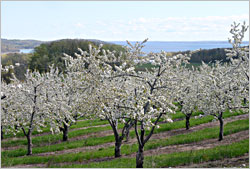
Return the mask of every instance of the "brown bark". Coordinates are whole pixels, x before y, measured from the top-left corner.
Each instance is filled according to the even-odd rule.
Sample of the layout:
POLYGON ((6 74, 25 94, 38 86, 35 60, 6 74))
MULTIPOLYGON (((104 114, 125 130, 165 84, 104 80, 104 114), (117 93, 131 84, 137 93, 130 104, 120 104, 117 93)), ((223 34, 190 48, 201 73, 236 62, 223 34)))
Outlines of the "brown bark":
POLYGON ((27 150, 27 155, 32 155, 32 143, 31 134, 30 133, 26 136, 27 138, 27 143, 28 141, 27 150))
POLYGON ((125 135, 126 139, 125 142, 128 142, 129 140, 129 136, 130 130, 134 125, 134 121, 131 121, 128 126, 126 130, 125 135))
POLYGON ((221 115, 218 119, 219 119, 220 125, 219 137, 219 141, 223 140, 223 127, 224 129, 223 124, 223 119, 221 115))
POLYGON ((128 129, 126 133, 126 138, 125 142, 128 142, 129 140, 129 136, 130 130, 128 129))
POLYGON ((3 130, 1 125, 1 140, 3 140, 3 130))
POLYGON ((245 99, 244 97, 244 105, 246 105, 247 101, 246 97, 245 99))
POLYGON ((119 138, 118 138, 115 143, 115 158, 122 156, 121 155, 121 148, 122 140, 119 138))
POLYGON ((190 127, 190 120, 191 114, 186 114, 186 129, 187 131, 190 127))
POLYGON ((63 133, 63 141, 67 141, 68 139, 68 133, 69 127, 68 126, 64 124, 63 133))
POLYGON ((136 155, 136 168, 143 168, 143 164, 144 158, 143 151, 144 147, 140 145, 139 144, 139 148, 138 151, 136 155))

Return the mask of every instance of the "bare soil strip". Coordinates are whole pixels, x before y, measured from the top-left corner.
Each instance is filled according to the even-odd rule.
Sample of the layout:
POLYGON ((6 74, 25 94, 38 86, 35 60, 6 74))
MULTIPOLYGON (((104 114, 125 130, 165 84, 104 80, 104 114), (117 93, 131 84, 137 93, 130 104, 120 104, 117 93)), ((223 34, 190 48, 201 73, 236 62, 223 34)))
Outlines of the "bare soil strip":
MULTIPOLYGON (((224 137, 223 141, 218 142, 218 139, 210 139, 198 142, 196 142, 185 144, 175 145, 163 147, 158 147, 160 148, 144 151, 144 156, 150 156, 164 154, 168 154, 176 152, 180 152, 194 150, 207 149, 215 147, 215 146, 233 144, 231 143, 236 142, 249 138, 249 130, 245 130, 247 131, 243 131, 229 135, 224 137)), ((112 157, 106 157, 104 158, 92 159, 83 161, 81 162, 73 162, 75 163, 70 162, 58 163, 59 167, 64 165, 77 164, 85 164, 94 162, 98 162, 112 160, 116 158, 112 157)), ((26 168, 41 167, 46 168, 44 167, 49 167, 50 164, 32 164, 28 165, 17 165, 12 167, 19 168, 26 168)), ((132 153, 134 154, 127 155, 123 155, 121 158, 135 157, 137 153, 132 153)))
MULTIPOLYGON (((103 125, 91 126, 79 128, 70 129, 69 127, 69 132, 71 131, 82 130, 90 128, 103 127, 109 126, 109 124, 107 124, 103 125)), ((2 142, 6 142, 11 141, 21 140, 25 139, 25 136, 21 137, 17 137, 7 138, 3 140, 2 141, 2 142)), ((42 133, 33 135, 33 137, 42 136, 48 135, 52 133, 50 132, 46 132, 42 133)))
MULTIPOLYGON (((215 122, 206 123, 196 126, 192 127, 188 130, 187 130, 184 128, 168 131, 156 134, 153 134, 151 138, 152 140, 154 139, 158 139, 167 138, 176 135, 190 133, 196 131, 201 130, 205 128, 213 127, 220 124, 219 123, 218 121, 215 122)), ((97 150, 101 148, 105 148, 110 146, 114 146, 115 144, 114 142, 111 142, 107 143, 94 146, 89 146, 71 149, 62 150, 62 151, 49 152, 37 154, 32 155, 35 156, 39 156, 58 155, 62 154, 75 153, 82 152, 90 150, 97 150)), ((248 115, 248 114, 246 115, 234 116, 234 118, 229 118, 224 120, 225 125, 226 123, 242 119, 245 119, 248 115)), ((132 139, 128 139, 130 140, 127 142, 122 143, 124 144, 132 144, 137 142, 136 138, 132 139)), ((99 134, 97 137, 101 137, 99 134)), ((112 130, 111 133, 112 135, 112 130)), ((93 134, 95 134, 94 132, 93 134)))
MULTIPOLYGON (((82 140, 90 137, 101 137, 111 135, 113 133, 112 130, 106 130, 106 131, 91 133, 90 133, 87 135, 82 135, 71 138, 68 139, 69 142, 72 141, 82 140)), ((45 142, 40 144, 39 147, 44 146, 52 145, 61 143, 63 142, 62 140, 58 140, 54 142, 45 142)), ((2 150, 15 150, 15 149, 27 147, 24 145, 19 145, 21 146, 6 147, 2 147, 2 150)))
POLYGON ((247 153, 242 156, 233 158, 225 158, 221 160, 211 161, 201 163, 197 164, 184 165, 180 166, 176 166, 176 168, 222 168, 227 167, 234 168, 232 167, 241 168, 249 168, 249 154, 247 153))
MULTIPOLYGON (((68 139, 68 141, 73 141, 85 139, 89 137, 102 137, 106 136, 111 135, 113 134, 113 130, 105 130, 107 131, 103 131, 91 133, 87 135, 82 135, 78 136, 68 139)), ((19 145, 19 146, 6 147, 2 147, 2 150, 13 150, 21 148, 25 148, 27 146, 23 145, 19 145)), ((80 130, 86 129, 94 127, 105 127, 110 125, 108 124, 104 125, 93 126, 80 128, 71 129, 69 132, 71 131, 80 130)), ((49 142, 41 143, 40 146, 44 146, 56 144, 63 142, 61 141, 63 140, 59 140, 54 142, 49 142)), ((33 137, 45 135, 51 134, 48 132, 44 133, 43 133, 32 136, 33 137)), ((20 140, 25 138, 19 138, 13 137, 15 138, 11 138, 8 140, 20 140)), ((179 121, 184 119, 182 118, 178 119, 173 120, 175 121, 179 121)), ((122 130, 123 129, 119 129, 118 132, 121 132, 122 130)), ((160 124, 167 123, 165 122, 161 122, 160 124)), ((6 138, 5 142, 7 140, 6 138)))
MULTIPOLYGON (((151 138, 152 139, 156 139, 173 136, 174 135, 188 133, 199 130, 209 127, 219 126, 219 122, 217 121, 213 122, 211 122, 202 124, 192 127, 188 130, 187 130, 184 128, 163 132, 157 134, 153 134, 151 138)), ((106 143, 101 145, 91 146, 84 147, 80 148, 64 150, 55 152, 51 152, 38 154, 33 154, 36 155, 41 155, 41 156, 53 154, 62 154, 67 153, 78 152, 95 149, 103 148, 109 146, 114 145, 114 142, 109 142, 111 143, 106 143)), ((69 139, 69 141, 73 141, 85 139, 89 137, 102 137, 114 134, 112 130, 107 130, 105 131, 93 133, 86 135, 79 136, 72 138, 69 139)), ((249 117, 249 114, 242 114, 244 115, 234 116, 233 117, 224 119, 224 123, 226 124, 226 123, 238 120, 244 119, 249 117)), ((13 150, 27 147, 24 145, 19 145, 21 146, 5 147, 0 148, 3 150, 13 150)), ((57 144, 62 142, 62 140, 58 140, 58 141, 52 143, 48 142, 39 145, 41 146, 45 146, 50 145, 57 144)), ((128 140, 130 141, 126 143, 128 144, 135 143, 136 141, 135 137, 134 139, 128 140)), ((118 131, 121 132, 121 129, 118 131)))
MULTIPOLYGON (((108 124, 104 124, 104 125, 88 126, 89 127, 75 128, 73 129, 69 128, 69 132, 71 131, 82 130, 95 127, 105 127, 110 125, 108 124)), ((25 139, 25 136, 21 137, 14 137, 3 139, 2 142, 6 142, 11 141, 21 140, 25 139)), ((32 136, 34 137, 48 135, 52 133, 50 132, 44 132, 42 133, 37 134, 33 135, 32 136)), ((172 121, 176 122, 174 121, 180 121, 184 119, 185 118, 179 118, 172 121)), ((163 122, 159 122, 159 124, 168 123, 164 121, 163 122)), ((78 120, 81 121, 87 121, 85 120, 78 120)), ((9 148, 9 150, 11 149, 13 148, 9 148)), ((190 117, 193 118, 195 117, 190 117)), ((95 132, 98 133, 100 132, 95 132)))

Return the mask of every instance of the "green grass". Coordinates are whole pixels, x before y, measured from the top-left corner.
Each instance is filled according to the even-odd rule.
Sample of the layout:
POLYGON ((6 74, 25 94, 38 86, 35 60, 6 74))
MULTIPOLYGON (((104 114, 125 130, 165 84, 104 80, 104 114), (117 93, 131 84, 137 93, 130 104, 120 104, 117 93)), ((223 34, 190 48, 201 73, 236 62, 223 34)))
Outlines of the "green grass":
MULTIPOLYGON (((84 135, 91 133, 99 132, 113 129, 109 126, 105 126, 107 127, 94 127, 86 129, 71 131, 69 131, 68 138, 71 138, 79 136, 84 135)), ((57 135, 47 134, 49 135, 39 136, 33 137, 32 140, 34 146, 39 146, 41 143, 48 142, 52 143, 62 139, 62 134, 55 134, 57 135)), ((79 122, 75 125, 70 128, 70 129, 83 127, 97 125, 107 124, 109 122, 105 121, 96 120, 90 121, 92 120, 88 120, 84 121, 81 121, 79 122)), ((27 141, 25 137, 23 139, 4 141, 3 141, 1 145, 3 147, 7 147, 21 145, 27 145, 27 141)), ((184 118, 184 115, 180 112, 177 113, 173 115, 173 119, 182 118, 184 118)), ((118 128, 122 128, 123 126, 121 123, 118 127, 118 128)), ((195 112, 197 113, 193 113, 196 115, 200 114, 200 112, 195 112)), ((163 121, 163 119, 159 120, 162 121, 163 121)))
MULTIPOLYGON (((79 121, 75 124, 74 124, 69 128, 72 129, 85 127, 96 126, 105 124, 109 124, 108 123, 106 120, 102 121, 98 119, 94 120, 91 120, 79 121)), ((34 135, 34 136, 38 134, 50 132, 50 127, 44 127, 46 128, 42 128, 42 132, 34 131, 33 130, 32 135, 34 135)), ((20 132, 16 134, 15 138, 16 137, 24 137, 24 135, 22 131, 20 129, 20 132)), ((3 137, 6 138, 10 138, 14 137, 13 134, 4 134, 3 137)))
MULTIPOLYGON (((249 140, 247 139, 239 142, 233 143, 229 145, 216 146, 216 147, 208 149, 189 151, 179 152, 154 156, 148 156, 144 158, 144 167, 147 168, 175 167, 181 165, 187 165, 193 163, 200 163, 208 161, 219 160, 223 159, 224 158, 230 158, 237 157, 249 152, 249 140)), ((55 165, 49 166, 52 167, 57 167, 57 168, 61 167, 66 168, 66 167, 71 168, 135 168, 136 164, 135 158, 118 158, 120 159, 110 160, 111 161, 98 162, 86 164, 80 165, 82 164, 62 165, 64 166, 55 165)))
MULTIPOLYGON (((151 140, 149 144, 145 146, 145 150, 153 149, 162 146, 167 146, 177 144, 185 144, 189 143, 196 142, 208 139, 218 138, 219 128, 217 125, 216 127, 210 128, 206 128, 202 130, 201 130, 186 134, 182 134, 174 136, 173 136, 168 139, 151 140)), ((224 136, 226 136, 235 133, 245 130, 248 130, 249 128, 249 119, 245 119, 243 120, 239 120, 229 123, 224 126, 224 136)))
POLYGON ((154 65, 153 65, 150 63, 146 63, 144 64, 139 64, 135 66, 135 71, 145 71, 146 69, 151 70, 153 68, 159 67, 154 65))
MULTIPOLYGON (((107 130, 110 130, 113 129, 109 126, 105 126, 107 127, 94 127, 86 129, 80 130, 70 131, 68 134, 68 138, 71 138, 83 135, 88 135, 86 134, 94 133, 107 130)), ((49 142, 51 143, 55 142, 59 140, 62 140, 62 134, 60 133, 61 134, 53 135, 52 134, 41 136, 33 137, 32 140, 34 146, 38 146, 43 143, 49 142)), ((2 142, 2 147, 8 147, 20 145, 27 145, 27 141, 24 137, 24 139, 17 140, 13 140, 6 142, 2 142)))
MULTIPOLYGON (((67 149, 71 149, 86 146, 93 146, 106 143, 115 141, 113 135, 108 135, 110 136, 98 137, 92 137, 81 140, 66 142, 59 143, 57 144, 53 144, 48 146, 36 147, 33 148, 33 154, 43 153, 48 152, 59 151, 67 149)), ((158 133, 166 131, 168 131, 185 127, 185 120, 181 120, 183 121, 179 121, 172 123, 170 123, 160 124, 160 128, 155 130, 154 133, 158 133)), ((2 152, 2 156, 12 157, 16 157, 25 155, 28 149, 24 148, 20 148, 16 150, 10 150, 4 151, 2 152)), ((194 126, 213 121, 213 117, 209 116, 199 119, 190 119, 191 124, 190 127, 194 126)), ((240 112, 238 113, 233 114, 228 112, 225 112, 224 116, 227 118, 233 116, 241 114, 240 112)), ((130 133, 130 137, 133 138, 135 137, 135 133, 136 132, 132 131, 130 133)), ((146 134, 150 133, 146 130, 146 134)))
MULTIPOLYGON (((68 162, 81 161, 96 158, 106 157, 110 157, 114 156, 114 146, 113 146, 93 151, 87 151, 83 153, 73 153, 54 156, 44 156, 39 157, 33 156, 29 157, 9 158, 13 154, 7 154, 2 152, 3 165, 8 165, 27 164, 46 163, 49 161, 55 163, 64 162, 68 162)), ((190 133, 173 136, 169 138, 165 138, 158 140, 150 140, 145 146, 145 150, 153 149, 158 147, 171 145, 178 144, 182 144, 200 141, 207 139, 216 138, 218 137, 218 127, 214 127, 212 128, 208 128, 198 131, 190 133)), ((224 128, 224 135, 226 135, 244 130, 249 130, 249 118, 244 120, 239 120, 226 124, 224 128)), ((123 145, 121 149, 123 154, 129 154, 133 153, 137 151, 137 144, 130 145, 123 145)))

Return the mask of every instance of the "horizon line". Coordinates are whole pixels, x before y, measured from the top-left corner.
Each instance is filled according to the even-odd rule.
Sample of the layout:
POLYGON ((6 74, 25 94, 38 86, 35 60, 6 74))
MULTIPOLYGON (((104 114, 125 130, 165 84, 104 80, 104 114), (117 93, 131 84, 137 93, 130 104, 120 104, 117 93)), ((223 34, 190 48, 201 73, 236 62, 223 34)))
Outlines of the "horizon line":
MULTIPOLYGON (((10 38, 11 39, 7 38, 2 38, 1 36, 1 41, 2 39, 11 40, 29 40, 42 41, 46 42, 51 41, 55 41, 68 39, 77 40, 96 40, 108 42, 125 42, 128 40, 106 40, 96 39, 92 39, 76 38, 63 38, 52 40, 46 40, 30 39, 31 38, 27 39, 22 39, 12 38, 14 39, 10 38)), ((228 42, 228 40, 174 40, 176 41, 170 40, 172 41, 164 40, 149 40, 146 42, 228 42)), ((139 42, 144 40, 129 40, 129 42, 139 42)), ((246 41, 241 41, 244 42, 249 42, 249 40, 244 40, 246 41)))

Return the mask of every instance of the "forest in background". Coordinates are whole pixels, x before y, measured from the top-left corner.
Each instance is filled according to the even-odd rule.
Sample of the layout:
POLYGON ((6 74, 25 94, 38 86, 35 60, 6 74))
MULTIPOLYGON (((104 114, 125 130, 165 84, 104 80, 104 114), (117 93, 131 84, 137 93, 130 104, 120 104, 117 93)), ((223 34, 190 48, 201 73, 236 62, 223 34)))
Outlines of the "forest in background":
MULTIPOLYGON (((118 55, 120 51, 124 51, 123 47, 120 45, 113 44, 103 41, 92 39, 93 40, 77 39, 65 39, 48 42, 33 40, 13 40, 1 39, 1 45, 2 49, 1 62, 3 66, 9 65, 13 65, 16 63, 21 63, 21 66, 16 68, 11 72, 6 73, 2 72, 2 79, 9 82, 10 73, 14 72, 18 79, 24 80, 24 73, 27 68, 33 70, 37 69, 41 72, 46 72, 51 64, 53 64, 59 67, 60 71, 64 71, 63 53, 73 56, 78 52, 79 54, 78 48, 80 48, 84 51, 88 51, 90 43, 93 47, 97 47, 101 44, 103 44, 103 49, 108 49, 111 51, 116 50, 118 55), (34 48, 34 52, 26 54, 24 53, 19 53, 19 49, 31 49, 34 48), (5 52, 11 52, 9 53, 3 53, 5 52)), ((224 62, 226 62, 226 57, 225 48, 216 48, 214 49, 202 49, 199 51, 192 54, 190 63, 195 66, 199 66, 203 60, 205 63, 214 62, 217 60, 224 62)), ((188 54, 192 51, 185 51, 181 52, 171 52, 170 55, 180 54, 188 54)), ((144 66, 138 66, 138 70, 153 67, 149 64, 145 64, 144 66)))

